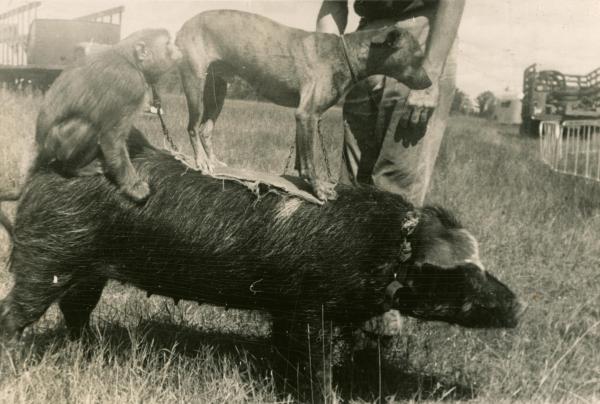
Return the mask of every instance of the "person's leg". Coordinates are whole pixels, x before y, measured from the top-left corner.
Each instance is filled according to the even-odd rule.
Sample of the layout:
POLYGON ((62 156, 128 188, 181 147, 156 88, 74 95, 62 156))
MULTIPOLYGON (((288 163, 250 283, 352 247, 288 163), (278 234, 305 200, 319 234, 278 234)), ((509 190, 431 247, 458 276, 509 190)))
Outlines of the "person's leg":
MULTIPOLYGON (((373 184, 372 176, 375 165, 380 155, 381 147, 386 131, 381 129, 387 126, 397 102, 405 100, 408 94, 409 89, 390 78, 378 75, 370 77, 354 86, 350 92, 346 95, 343 109, 344 129, 344 141, 339 182, 343 184, 352 185, 358 183, 373 184)), ((417 17, 398 22, 394 20, 379 20, 366 23, 362 21, 358 30, 380 28, 384 26, 397 25, 410 31, 424 46, 428 32, 428 20, 424 17, 417 17)))
POLYGON ((346 96, 343 108, 344 130, 344 142, 342 152, 342 160, 339 179, 340 184, 353 185, 359 183, 371 183, 371 174, 379 153, 381 139, 376 138, 375 131, 378 109, 378 104, 381 99, 384 76, 374 76, 366 80, 358 83, 346 96))
MULTIPOLYGON (((382 81, 383 87, 379 93, 377 111, 370 113, 365 121, 370 123, 369 129, 361 132, 362 137, 370 136, 370 141, 362 141, 376 149, 376 161, 373 165, 373 151, 369 148, 368 160, 370 165, 363 164, 364 170, 362 176, 358 176, 361 182, 374 183, 378 188, 403 195, 416 205, 422 205, 446 123, 454 92, 455 73, 456 69, 455 60, 456 44, 447 61, 440 83, 440 97, 438 105, 426 127, 406 128, 398 128, 398 122, 406 110, 405 102, 410 90, 406 86, 389 77, 382 81), (372 177, 367 180, 364 176, 372 177)), ((389 336, 401 334, 402 329, 402 321, 400 313, 395 310, 390 310, 385 315, 373 318, 363 328, 373 334, 384 335, 389 341, 389 336)), ((401 27, 409 29, 424 47, 429 31, 428 21, 424 16, 396 23, 401 27)), ((361 161, 360 149, 357 142, 351 142, 356 136, 348 136, 359 131, 346 131, 345 139, 344 162, 346 161, 346 149, 355 153, 352 157, 359 156, 354 161, 361 161)))
MULTIPOLYGON (((346 96, 343 109, 344 125, 344 141, 339 182, 348 185, 354 185, 358 183, 372 184, 374 177, 374 167, 380 157, 385 133, 391 119, 396 105, 403 105, 409 91, 407 87, 388 77, 382 76, 373 76, 356 85, 346 96)), ((380 341, 391 341, 391 336, 400 334, 402 327, 402 319, 398 310, 390 310, 383 315, 373 318, 365 323, 363 327, 367 335, 380 335, 380 341)), ((428 33, 427 18, 419 17, 398 23, 392 20, 381 20, 368 24, 361 24, 360 29, 375 29, 383 26, 397 24, 403 28, 407 29, 424 44, 428 33)))
POLYGON ((439 99, 438 104, 425 127, 400 127, 399 122, 407 110, 402 95, 408 96, 406 87, 388 78, 381 105, 379 123, 383 122, 379 128, 384 134, 379 157, 373 169, 373 182, 378 188, 403 195, 417 206, 422 205, 427 191, 449 114, 455 87, 456 62, 455 58, 456 48, 455 43, 446 62, 439 84, 439 99), (389 118, 385 119, 388 114, 389 118))

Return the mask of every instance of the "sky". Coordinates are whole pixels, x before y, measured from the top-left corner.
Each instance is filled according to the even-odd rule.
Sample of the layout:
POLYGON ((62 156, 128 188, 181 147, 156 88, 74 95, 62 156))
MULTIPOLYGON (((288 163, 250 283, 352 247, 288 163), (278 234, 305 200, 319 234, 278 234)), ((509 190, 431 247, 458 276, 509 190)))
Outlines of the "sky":
MULTIPOLYGON (((600 0, 468 0, 459 31, 459 46, 457 86, 473 98, 485 90, 490 90, 498 95, 520 93, 522 85, 522 71, 531 64, 536 63, 543 68, 549 68, 572 74, 585 74, 600 66, 600 0)), ((184 21, 203 10, 224 8, 244 10, 264 15, 284 24, 308 30, 314 30, 317 12, 320 4, 319 0, 222 0, 200 1, 94 0, 81 1, 66 0, 43 0, 38 13, 38 18, 72 18, 116 6, 125 5, 121 34, 126 35, 141 28, 154 27, 164 27, 175 33, 184 21)), ((0 0, 0 13, 27 2, 13 0, 0 0)), ((355 29, 358 19, 352 14, 348 30, 355 29)))

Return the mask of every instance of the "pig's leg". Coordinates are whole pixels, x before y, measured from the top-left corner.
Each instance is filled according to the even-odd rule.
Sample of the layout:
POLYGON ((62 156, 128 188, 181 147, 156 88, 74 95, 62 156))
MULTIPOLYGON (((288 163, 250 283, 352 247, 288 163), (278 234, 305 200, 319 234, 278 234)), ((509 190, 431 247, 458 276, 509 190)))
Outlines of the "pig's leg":
POLYGON ((70 337, 75 340, 80 337, 82 332, 88 324, 91 312, 94 310, 101 296, 104 287, 106 283, 106 279, 94 277, 80 281, 71 287, 60 299, 59 306, 64 316, 66 325, 68 329, 70 337))

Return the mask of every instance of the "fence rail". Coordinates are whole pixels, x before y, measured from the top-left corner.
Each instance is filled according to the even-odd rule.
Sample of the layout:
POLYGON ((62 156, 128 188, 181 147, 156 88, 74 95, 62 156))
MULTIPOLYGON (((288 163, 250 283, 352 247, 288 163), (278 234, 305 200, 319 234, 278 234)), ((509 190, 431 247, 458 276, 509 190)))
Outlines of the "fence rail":
POLYGON ((540 156, 542 161, 555 171, 600 182, 600 120, 575 120, 562 122, 550 121, 543 121, 540 125, 540 156))
POLYGON ((37 9, 41 6, 41 1, 35 1, 16 8, 7 12, 0 14, 0 65, 25 65, 27 62, 27 52, 26 52, 29 28, 33 20, 37 18, 37 9))

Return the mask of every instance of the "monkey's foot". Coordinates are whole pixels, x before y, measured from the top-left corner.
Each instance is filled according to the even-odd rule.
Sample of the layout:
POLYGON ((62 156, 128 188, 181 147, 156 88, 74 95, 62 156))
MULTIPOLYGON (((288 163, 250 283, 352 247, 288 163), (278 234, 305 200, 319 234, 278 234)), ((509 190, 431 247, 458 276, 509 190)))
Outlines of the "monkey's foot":
POLYGON ((318 180, 313 180, 315 181, 311 181, 314 195, 319 199, 323 201, 332 200, 337 199, 337 193, 334 188, 335 188, 335 184, 318 180))
POLYGON ((139 180, 132 185, 128 186, 124 186, 120 189, 135 202, 143 202, 148 197, 150 193, 150 189, 148 184, 144 181, 139 180))

